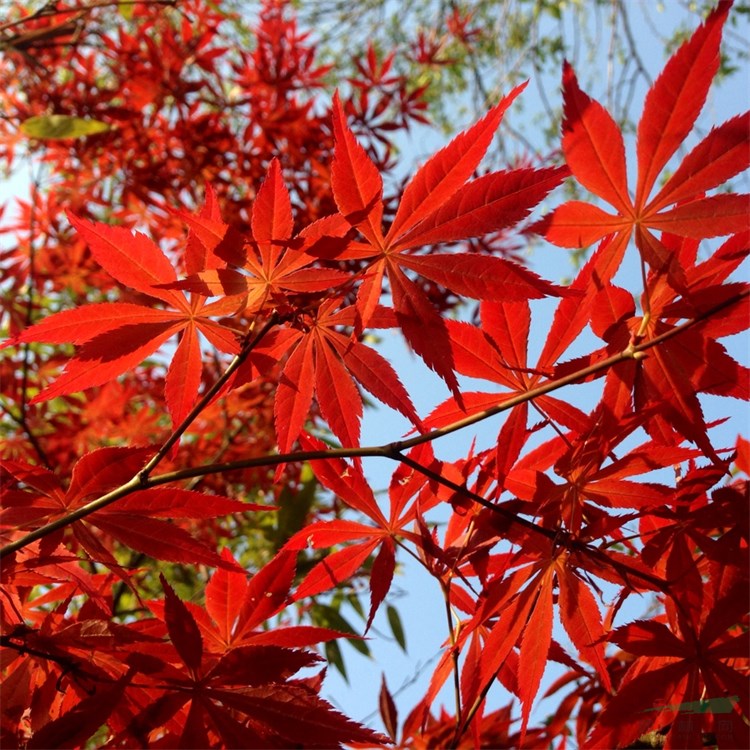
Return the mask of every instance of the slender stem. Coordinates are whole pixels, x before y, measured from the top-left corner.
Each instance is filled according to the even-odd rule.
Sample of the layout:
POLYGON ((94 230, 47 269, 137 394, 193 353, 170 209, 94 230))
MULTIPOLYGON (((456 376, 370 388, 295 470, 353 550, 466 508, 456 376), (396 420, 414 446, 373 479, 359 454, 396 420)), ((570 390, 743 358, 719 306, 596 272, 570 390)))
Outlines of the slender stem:
POLYGON ((456 731, 454 738, 454 746, 457 746, 460 739, 465 733, 485 700, 489 691, 493 685, 499 671, 498 669, 486 682, 477 696, 474 702, 465 715, 463 721, 456 731))
POLYGON ((457 647, 456 633, 453 624, 453 614, 451 609, 450 594, 450 581, 442 585, 450 641, 451 657, 453 664, 453 671, 455 706, 456 715, 455 719, 457 732, 461 724, 462 710, 460 686, 459 651, 457 647))
POLYGON ((175 429, 156 454, 139 473, 140 481, 144 482, 153 470, 163 459, 184 433, 195 419, 213 399, 247 358, 254 348, 278 321, 278 317, 274 312, 259 333, 251 339, 247 338, 240 351, 234 358, 222 375, 197 402, 179 426, 175 429))
POLYGON ((648 275, 645 261, 641 257, 641 263, 640 263, 643 287, 642 304, 643 318, 642 327, 649 318, 650 320, 651 312, 650 296, 648 284, 648 275))

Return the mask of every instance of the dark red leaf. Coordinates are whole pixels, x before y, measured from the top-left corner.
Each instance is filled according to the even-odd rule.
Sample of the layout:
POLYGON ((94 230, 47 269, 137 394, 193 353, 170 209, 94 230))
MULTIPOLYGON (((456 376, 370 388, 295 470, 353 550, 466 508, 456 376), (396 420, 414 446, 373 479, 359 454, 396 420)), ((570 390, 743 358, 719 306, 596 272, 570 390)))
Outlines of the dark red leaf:
POLYGON ((185 664, 196 678, 201 668, 203 650, 203 643, 198 626, 189 611, 175 593, 162 574, 159 575, 164 593, 165 613, 165 620, 171 641, 185 664))

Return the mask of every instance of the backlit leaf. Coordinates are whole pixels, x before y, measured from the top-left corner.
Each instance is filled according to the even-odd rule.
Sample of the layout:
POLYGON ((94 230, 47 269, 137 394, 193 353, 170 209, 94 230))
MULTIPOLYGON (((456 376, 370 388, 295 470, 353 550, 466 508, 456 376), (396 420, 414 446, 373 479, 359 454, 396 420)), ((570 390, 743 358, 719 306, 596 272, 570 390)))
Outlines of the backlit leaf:
POLYGON ((56 140, 72 138, 78 138, 110 131, 111 125, 95 119, 58 114, 31 116, 20 124, 20 129, 26 136, 43 140, 56 140))

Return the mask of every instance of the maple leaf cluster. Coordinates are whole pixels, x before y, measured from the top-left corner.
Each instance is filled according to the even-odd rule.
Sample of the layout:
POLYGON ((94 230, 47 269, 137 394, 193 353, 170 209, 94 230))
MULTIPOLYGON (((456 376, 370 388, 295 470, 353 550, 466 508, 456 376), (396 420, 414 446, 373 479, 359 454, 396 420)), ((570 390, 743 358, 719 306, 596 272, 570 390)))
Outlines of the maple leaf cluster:
POLYGON ((324 113, 300 92, 321 87, 328 72, 281 2, 264 3, 251 52, 228 57, 218 27, 232 20, 220 8, 194 0, 175 12, 159 3, 136 3, 128 25, 88 47, 104 7, 21 16, 7 72, 4 160, 10 164, 28 121, 45 110, 88 115, 110 124, 106 133, 37 144, 54 180, 22 207, 14 245, 1 256, 9 281, 2 403, 14 427, 2 461, 2 742, 9 747, 317 747, 398 745, 404 747, 563 747, 571 735, 582 748, 626 747, 652 732, 672 748, 748 746, 748 482, 750 449, 746 439, 718 446, 700 405, 704 394, 748 400, 748 372, 719 341, 748 328, 747 286, 734 277, 750 246, 749 196, 715 191, 750 166, 749 114, 714 128, 685 155, 657 190, 657 181, 693 129, 719 65, 721 35, 732 5, 724 0, 672 56, 646 97, 637 133, 635 198, 631 198, 622 132, 604 107, 581 90, 570 64, 563 69, 562 163, 483 172, 480 165, 521 85, 424 163, 392 198, 382 178, 393 166, 391 133, 424 118, 421 97, 370 50, 349 98, 337 92, 324 113), (337 664, 337 638, 360 645, 389 596, 400 555, 419 559, 446 603, 448 638, 423 696, 401 726, 384 677, 379 705, 387 737, 342 715, 320 696, 325 653, 337 664), (556 285, 490 247, 476 253, 471 240, 524 229, 562 247, 596 247, 569 286, 556 285), (391 328, 446 385, 447 398, 421 416, 394 366, 373 346, 372 337, 391 328), (452 461, 437 458, 436 440, 505 412, 494 444, 452 461), (400 414, 412 428, 407 437, 379 446, 361 445, 361 423, 369 397, 400 414), (568 669, 547 692, 567 691, 547 723, 535 727, 530 715, 550 661, 568 669), (591 192, 593 200, 564 203, 529 227, 528 218, 569 177, 591 192), (321 619, 320 605, 339 593, 357 605, 364 586, 370 595, 361 635, 332 606, 321 619), (537 359, 529 354, 533 302, 545 299, 557 304, 537 359), (385 498, 378 498, 363 472, 364 456, 396 463, 385 498), (614 282, 628 251, 642 266, 642 288, 629 290, 614 282), (559 390, 585 381, 599 387, 589 409, 574 406, 559 390), (625 601, 647 594, 655 605, 644 617, 620 624, 625 601), (449 298, 471 301, 477 311, 472 323, 446 314, 449 298), (58 63, 68 53, 72 74, 51 82, 39 73, 58 63), (449 682, 454 683, 455 710, 432 708, 449 682), (491 708, 498 685, 515 698, 507 707, 491 708), (234 107, 247 115, 241 136, 231 128, 234 107), (159 242, 137 231, 153 216, 159 242), (434 512, 450 513, 439 532, 434 512), (469 391, 466 378, 486 384, 469 391))

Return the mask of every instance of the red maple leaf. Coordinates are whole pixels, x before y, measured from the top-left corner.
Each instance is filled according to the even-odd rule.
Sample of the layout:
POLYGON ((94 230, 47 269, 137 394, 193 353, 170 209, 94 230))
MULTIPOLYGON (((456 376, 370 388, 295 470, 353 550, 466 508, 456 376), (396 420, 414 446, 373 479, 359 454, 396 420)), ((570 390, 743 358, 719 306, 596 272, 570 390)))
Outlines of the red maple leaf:
MULTIPOLYGON (((390 364, 373 349, 357 340, 351 333, 346 334, 340 329, 355 326, 355 310, 349 306, 340 309, 341 299, 334 297, 321 303, 317 310, 297 318, 296 327, 287 330, 284 336, 284 351, 289 355, 282 371, 275 399, 274 416, 280 451, 287 452, 302 431, 315 393, 322 414, 333 432, 345 447, 359 446, 362 399, 355 381, 383 403, 398 411, 416 425, 421 427, 421 422, 404 387, 390 364)), ((392 315, 383 307, 382 314, 376 312, 370 320, 371 326, 386 327, 393 324, 392 315)), ((251 358, 253 362, 264 357, 265 348, 261 345, 251 358)))
POLYGON ((722 31, 732 0, 722 0, 706 21, 674 54, 648 93, 637 133, 637 155, 638 175, 633 199, 628 191, 625 149, 622 133, 607 110, 580 90, 575 74, 566 61, 563 71, 564 115, 562 144, 567 164, 580 183, 616 210, 611 214, 594 205, 573 200, 561 206, 533 227, 553 243, 565 247, 587 247, 610 233, 616 235, 597 267, 602 281, 612 279, 632 235, 642 257, 655 271, 667 273, 672 284, 679 289, 684 286, 684 273, 674 255, 653 233, 660 230, 676 235, 698 239, 727 235, 749 229, 748 195, 704 195, 750 166, 750 142, 746 136, 750 127, 750 113, 741 114, 711 131, 687 156, 657 193, 650 197, 660 173, 688 135, 705 102, 712 79, 720 66, 719 48, 722 31))
POLYGON ((177 290, 158 288, 177 280, 174 268, 164 253, 144 235, 98 222, 92 222, 69 215, 70 221, 87 243, 96 261, 118 282, 149 300, 144 303, 116 302, 98 303, 56 313, 23 332, 9 343, 18 344, 30 342, 71 343, 79 346, 76 355, 68 361, 64 371, 56 380, 33 399, 34 403, 106 383, 139 364, 176 334, 181 336, 166 377, 165 394, 168 408, 174 424, 179 424, 195 402, 201 380, 202 362, 199 333, 222 352, 237 353, 238 346, 235 332, 212 320, 210 316, 222 316, 235 312, 238 306, 238 298, 222 299, 208 305, 196 294, 187 299, 177 290), (153 304, 155 299, 175 309, 163 309, 153 304))
MULTIPOLYGON (((216 653, 206 648, 201 627, 193 614, 199 609, 180 600, 161 575, 164 600, 152 604, 155 614, 161 619, 170 643, 162 643, 156 648, 144 646, 126 656, 127 664, 143 673, 141 680, 151 680, 153 684, 148 691, 151 700, 135 711, 129 726, 119 735, 121 740, 145 735, 179 713, 183 719, 170 726, 170 733, 177 733, 182 744, 212 746, 209 735, 216 736, 224 744, 247 747, 295 745, 302 742, 306 745, 336 747, 343 741, 380 742, 385 738, 337 713, 305 680, 291 679, 300 669, 316 665, 322 660, 316 653, 299 648, 291 648, 274 641, 276 634, 271 630, 263 642, 259 640, 246 645, 236 644, 227 651, 216 653)), ((260 571, 251 581, 236 613, 238 623, 259 625, 279 608, 276 593, 283 591, 284 603, 291 579, 283 574, 279 585, 274 585, 275 574, 294 567, 294 556, 284 551, 266 566, 268 575, 260 571), (260 585, 272 585, 269 598, 260 585)), ((218 613, 214 599, 214 613, 218 613)))
MULTIPOLYGON (((523 302, 483 302, 480 307, 482 328, 455 321, 446 321, 456 371, 467 376, 500 384, 510 392, 462 392, 461 403, 453 396, 441 404, 426 418, 426 425, 432 429, 452 424, 466 417, 499 406, 505 401, 531 390, 545 381, 545 370, 550 367, 541 360, 535 369, 530 367, 527 360, 528 340, 532 315, 528 303, 523 302)), ((502 479, 518 457, 528 434, 527 426, 528 404, 524 403, 512 409, 499 435, 494 470, 496 476, 502 479)), ((587 418, 579 409, 553 396, 545 395, 534 399, 534 407, 543 417, 579 432, 587 427, 587 418)))
POLYGON ((485 153, 505 111, 523 88, 523 84, 512 91, 480 121, 457 137, 421 167, 405 189, 391 227, 384 236, 381 174, 347 126, 339 98, 334 103, 335 156, 331 174, 332 186, 339 211, 368 241, 352 245, 338 257, 372 259, 358 294, 357 307, 363 327, 367 325, 379 297, 384 276, 388 278, 396 316, 407 341, 431 368, 440 375, 459 398, 445 322, 426 296, 404 271, 412 271, 459 294, 477 299, 518 300, 562 294, 562 290, 511 261, 495 257, 463 253, 418 255, 411 251, 422 246, 455 242, 489 233, 516 224, 567 175, 567 168, 525 169, 491 173, 468 182, 485 153))
MULTIPOLYGON (((340 459, 329 459, 324 461, 311 461, 311 465, 320 482, 351 508, 366 515, 376 525, 341 519, 312 523, 290 538, 284 549, 299 550, 309 545, 320 550, 349 542, 354 543, 326 555, 325 559, 315 565, 299 585, 294 595, 295 600, 306 598, 330 589, 353 575, 371 555, 378 549, 371 571, 371 605, 367 623, 368 630, 377 610, 389 590, 395 568, 395 546, 397 538, 404 537, 420 545, 420 536, 404 528, 416 520, 418 511, 416 502, 408 502, 424 484, 424 477, 415 477, 412 470, 397 472, 391 482, 389 494, 391 502, 388 518, 381 511, 370 486, 356 463, 348 463, 340 459)), ((323 448, 322 443, 306 435, 304 442, 305 449, 323 448)), ((420 453, 428 450, 422 446, 420 453)))
POLYGON ((721 318, 682 332, 679 337, 665 341, 642 358, 616 364, 606 375, 605 400, 616 416, 624 415, 634 407, 640 414, 651 413, 643 426, 653 438, 666 445, 676 444, 683 437, 691 441, 717 463, 722 463, 710 441, 698 394, 707 393, 745 400, 750 397, 750 371, 731 357, 718 339, 746 330, 748 286, 741 283, 722 283, 747 255, 749 246, 747 232, 728 239, 709 259, 696 265, 697 242, 662 235, 661 242, 683 270, 682 294, 676 294, 664 275, 651 271, 646 280, 648 291, 643 295, 642 305, 649 313, 638 317, 632 294, 611 284, 604 284, 594 296, 591 325, 594 332, 608 343, 603 348, 558 367, 555 374, 563 375, 627 349, 632 343, 654 338, 670 331, 684 319, 698 317, 717 305, 727 304, 721 318))
MULTIPOLYGON (((610 638, 624 650, 638 656, 625 675, 616 696, 611 699, 599 716, 586 746, 590 748, 625 746, 652 728, 661 728, 672 721, 670 735, 673 746, 693 747, 702 745, 702 721, 681 721, 681 714, 692 713, 715 716, 717 738, 720 746, 744 747, 750 738, 748 719, 750 715, 746 675, 733 666, 733 659, 745 660, 750 648, 747 627, 747 612, 750 607, 747 578, 734 568, 713 565, 706 591, 708 602, 702 602, 700 576, 690 591, 678 591, 680 630, 656 620, 636 621, 615 630, 610 638), (718 708, 730 702, 728 710, 718 708)), ((675 605, 667 608, 675 614, 675 605)))
MULTIPOLYGON (((183 289, 205 296, 223 295, 228 296, 243 295, 245 299, 244 307, 247 314, 254 314, 270 306, 287 305, 290 293, 317 293, 327 291, 348 281, 351 276, 339 270, 327 268, 308 268, 316 259, 306 251, 332 243, 337 247, 337 242, 350 228, 339 216, 334 215, 313 223, 297 236, 293 236, 293 219, 291 201, 288 190, 284 184, 278 160, 272 159, 265 179, 258 192, 252 207, 251 234, 247 241, 227 241, 229 229, 220 227, 212 250, 214 267, 218 258, 238 268, 215 267, 193 273, 183 280, 160 285, 167 289, 183 289)), ((213 226, 203 223, 202 231, 216 231, 213 226)))

